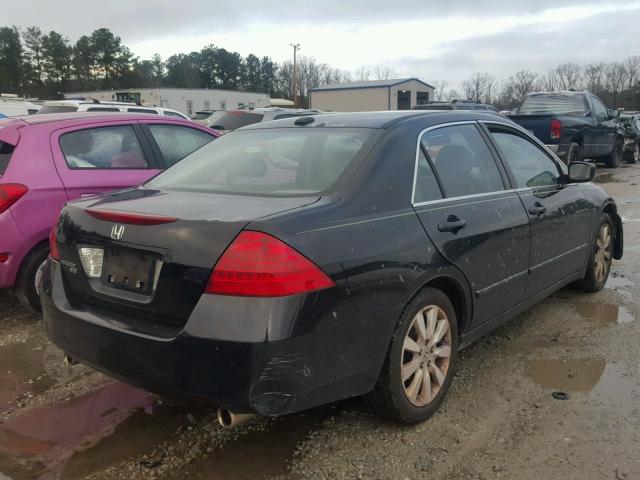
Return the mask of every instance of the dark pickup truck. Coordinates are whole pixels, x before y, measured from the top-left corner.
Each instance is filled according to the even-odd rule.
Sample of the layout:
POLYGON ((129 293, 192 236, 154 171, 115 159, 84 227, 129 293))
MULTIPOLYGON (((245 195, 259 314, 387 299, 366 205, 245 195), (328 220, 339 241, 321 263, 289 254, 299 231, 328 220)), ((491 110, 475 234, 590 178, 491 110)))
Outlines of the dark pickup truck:
POLYGON ((601 100, 593 94, 586 92, 560 91, 562 92, 534 93, 527 95, 520 106, 510 118, 531 132, 551 149, 567 164, 585 158, 604 161, 608 167, 617 167, 622 159, 622 154, 624 143, 624 132, 615 120, 618 115, 617 110, 607 109, 601 100))

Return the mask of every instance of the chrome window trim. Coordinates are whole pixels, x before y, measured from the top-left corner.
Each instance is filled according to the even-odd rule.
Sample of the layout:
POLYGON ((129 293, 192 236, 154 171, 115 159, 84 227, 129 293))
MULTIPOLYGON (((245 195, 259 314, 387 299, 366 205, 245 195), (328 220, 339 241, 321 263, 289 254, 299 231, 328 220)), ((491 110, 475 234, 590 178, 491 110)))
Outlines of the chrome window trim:
POLYGON ((414 203, 412 204, 414 208, 431 205, 443 203, 454 202, 462 200, 468 200, 485 197, 494 196, 501 194, 517 193, 519 191, 515 189, 506 189, 504 190, 487 192, 462 196, 450 197, 422 202, 414 203))

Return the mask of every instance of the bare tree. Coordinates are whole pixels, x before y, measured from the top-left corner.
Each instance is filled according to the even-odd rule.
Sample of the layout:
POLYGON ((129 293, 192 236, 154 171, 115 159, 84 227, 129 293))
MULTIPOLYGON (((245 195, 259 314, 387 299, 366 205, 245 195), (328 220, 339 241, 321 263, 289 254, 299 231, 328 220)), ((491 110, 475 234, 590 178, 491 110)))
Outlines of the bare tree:
POLYGON ((558 66, 555 70, 556 77, 558 82, 558 87, 563 90, 572 90, 577 89, 580 81, 581 81, 582 71, 581 66, 575 63, 565 63, 558 66))
POLYGON ((468 100, 472 100, 479 103, 483 100, 491 100, 491 91, 495 81, 494 77, 485 72, 475 72, 471 78, 462 82, 461 85, 468 100))
POLYGON ((361 67, 356 70, 355 75, 355 80, 358 81, 367 81, 370 79, 371 73, 369 69, 365 67, 361 67))
POLYGON ((624 63, 626 71, 627 86, 629 97, 633 96, 633 91, 637 84, 640 77, 640 56, 632 56, 628 57, 624 63))
POLYGON ((388 67, 379 65, 375 67, 373 75, 375 80, 388 80, 394 77, 396 74, 394 70, 388 67))
POLYGON ((607 66, 605 74, 605 86, 607 91, 611 93, 612 100, 614 107, 617 107, 626 82, 627 74, 626 68, 624 64, 620 62, 614 62, 607 66))
POLYGON ((584 69, 584 88, 589 91, 599 96, 604 90, 604 81, 606 66, 604 63, 594 63, 592 64, 588 64, 584 69))
POLYGON ((511 91, 510 93, 520 102, 526 95, 534 90, 535 85, 538 75, 532 71, 526 70, 521 70, 515 74, 510 78, 508 87, 511 91))
POLYGON ((443 99, 447 101, 447 102, 451 102, 460 98, 460 95, 458 91, 454 89, 451 89, 443 94, 443 99))
POLYGON ((434 100, 437 101, 442 101, 445 97, 445 91, 448 85, 448 81, 437 81, 435 82, 434 83, 434 100))

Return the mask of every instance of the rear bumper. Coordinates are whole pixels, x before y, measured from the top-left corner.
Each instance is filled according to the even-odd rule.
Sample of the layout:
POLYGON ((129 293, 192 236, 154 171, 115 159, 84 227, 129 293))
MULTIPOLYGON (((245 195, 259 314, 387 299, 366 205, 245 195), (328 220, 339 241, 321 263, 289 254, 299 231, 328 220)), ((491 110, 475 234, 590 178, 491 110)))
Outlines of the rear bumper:
MULTIPOLYGON (((336 329, 335 318, 330 315, 332 321, 299 335, 274 341, 258 340, 255 331, 247 333, 247 341, 227 327, 218 330, 216 324, 234 324, 233 314, 224 310, 210 311, 206 319, 211 329, 203 325, 204 316, 197 306, 184 328, 170 336, 154 336, 134 331, 122 322, 74 309, 68 302, 59 263, 49 261, 46 267, 41 290, 45 330, 49 339, 64 352, 108 375, 160 394, 204 398, 217 405, 237 411, 250 411, 265 415, 277 415, 300 410, 367 392, 373 388, 387 349, 380 347, 380 338, 373 336, 359 348, 349 345, 353 339, 351 330, 372 319, 343 318, 345 329, 336 329)), ((288 308, 272 304, 272 315, 287 317, 288 308)), ((380 320, 388 319, 389 312, 381 312, 380 320)), ((283 301, 300 302, 292 297, 283 301)), ((266 299, 243 299, 247 302, 266 299)), ((217 296, 204 295, 208 300, 217 296)))
POLYGON ((13 288, 17 274, 25 254, 25 239, 17 225, 10 210, 8 210, 0 214, 0 253, 9 253, 9 259, 5 262, 0 262, 0 288, 13 288))

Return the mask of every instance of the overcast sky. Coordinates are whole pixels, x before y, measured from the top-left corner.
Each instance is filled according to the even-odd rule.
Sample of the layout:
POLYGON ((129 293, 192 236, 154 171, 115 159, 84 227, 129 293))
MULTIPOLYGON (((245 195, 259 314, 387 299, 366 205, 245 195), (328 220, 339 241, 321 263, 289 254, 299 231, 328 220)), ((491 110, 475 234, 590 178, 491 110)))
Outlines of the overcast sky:
POLYGON ((501 79, 523 68, 544 72, 560 63, 622 60, 629 55, 640 55, 640 0, 536 0, 449 0, 436 2, 423 0, 299 0, 295 1, 257 0, 111 0, 99 2, 92 0, 21 0, 15 3, 4 0, 0 15, 0 24, 24 26, 37 24, 44 30, 56 29, 74 41, 81 35, 100 27, 108 27, 143 59, 157 52, 165 59, 173 53, 198 50, 210 43, 244 54, 267 55, 278 61, 292 58, 290 43, 301 43, 301 53, 336 67, 353 72, 363 66, 388 66, 400 77, 419 77, 430 82, 446 80, 453 87, 476 71, 487 71, 501 79))

